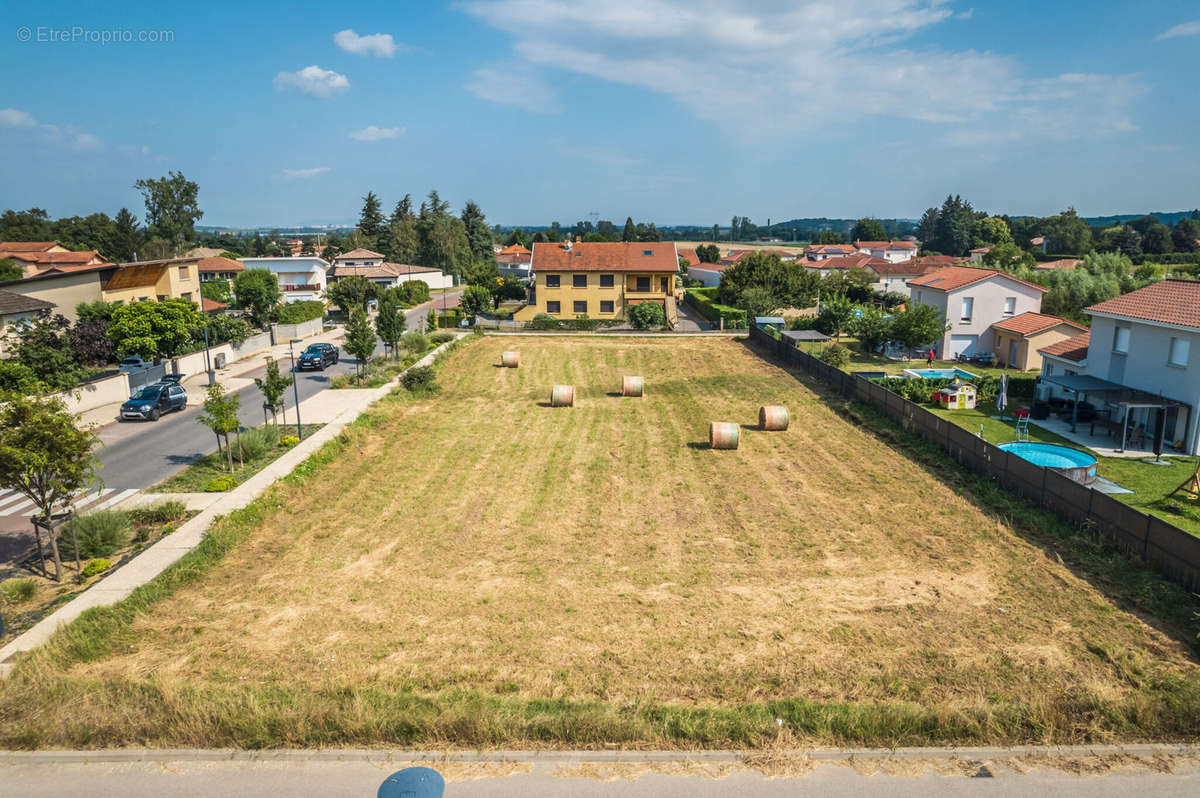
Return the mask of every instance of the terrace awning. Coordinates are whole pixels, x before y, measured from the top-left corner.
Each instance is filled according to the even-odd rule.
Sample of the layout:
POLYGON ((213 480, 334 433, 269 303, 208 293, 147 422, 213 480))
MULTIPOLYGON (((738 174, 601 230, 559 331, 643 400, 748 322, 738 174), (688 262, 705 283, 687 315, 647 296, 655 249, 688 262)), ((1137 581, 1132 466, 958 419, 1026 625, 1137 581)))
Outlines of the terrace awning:
POLYGON ((1078 409, 1078 399, 1089 394, 1123 394, 1112 398, 1107 401, 1111 407, 1120 409, 1122 418, 1121 449, 1123 451, 1128 432, 1130 410, 1140 408, 1161 410, 1165 411, 1170 408, 1189 407, 1185 403, 1159 396, 1134 388, 1090 375, 1044 375, 1038 378, 1040 382, 1056 386, 1076 396, 1077 400, 1072 409, 1071 431, 1076 432, 1078 409))
POLYGON ((825 342, 832 339, 828 336, 816 330, 808 329, 810 330, 791 330, 781 332, 781 336, 797 343, 802 342, 825 342))
POLYGON ((1131 390, 1126 386, 1090 375, 1054 375, 1050 376, 1041 376, 1040 381, 1055 385, 1069 392, 1078 394, 1111 392, 1131 390))

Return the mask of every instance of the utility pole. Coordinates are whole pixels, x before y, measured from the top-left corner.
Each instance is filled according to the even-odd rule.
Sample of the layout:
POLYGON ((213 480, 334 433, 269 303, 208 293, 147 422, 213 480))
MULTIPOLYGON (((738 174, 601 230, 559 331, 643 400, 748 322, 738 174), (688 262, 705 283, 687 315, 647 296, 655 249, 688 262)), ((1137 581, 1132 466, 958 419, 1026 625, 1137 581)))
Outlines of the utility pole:
POLYGON ((291 358, 291 362, 293 375, 293 381, 295 408, 297 424, 297 438, 302 441, 303 437, 300 413, 300 402, 298 394, 298 377, 299 373, 296 369, 293 345, 303 341, 299 338, 293 338, 289 340, 289 353, 291 358))

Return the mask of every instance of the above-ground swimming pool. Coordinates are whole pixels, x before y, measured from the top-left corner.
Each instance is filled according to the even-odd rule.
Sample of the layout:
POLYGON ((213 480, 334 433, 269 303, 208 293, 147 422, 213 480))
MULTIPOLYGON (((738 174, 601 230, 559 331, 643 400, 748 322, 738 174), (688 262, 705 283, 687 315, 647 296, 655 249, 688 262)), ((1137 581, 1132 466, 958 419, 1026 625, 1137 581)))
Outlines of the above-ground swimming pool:
POLYGON ((904 376, 911 379, 952 379, 957 378, 965 380, 973 380, 977 379, 976 375, 959 368, 927 368, 923 369, 903 369, 904 376))
POLYGON ((1061 445, 1031 442, 1013 442, 998 445, 1000 449, 1010 452, 1036 465, 1053 469, 1082 484, 1089 484, 1097 478, 1097 458, 1087 452, 1061 445))

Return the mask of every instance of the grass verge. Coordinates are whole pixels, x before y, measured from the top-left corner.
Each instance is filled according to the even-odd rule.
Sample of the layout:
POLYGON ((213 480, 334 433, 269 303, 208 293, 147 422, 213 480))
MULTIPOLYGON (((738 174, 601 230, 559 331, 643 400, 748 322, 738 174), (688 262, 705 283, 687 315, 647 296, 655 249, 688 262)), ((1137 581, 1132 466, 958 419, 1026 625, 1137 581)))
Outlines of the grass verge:
MULTIPOLYGON (((291 447, 280 443, 265 449, 256 456, 246 458, 243 467, 238 464, 236 435, 230 437, 234 447, 235 471, 231 473, 224 469, 217 454, 213 453, 190 465, 183 470, 152 487, 148 492, 157 493, 191 493, 204 492, 209 484, 220 477, 232 477, 233 482, 230 489, 245 482, 288 451, 291 447)), ((296 425, 278 425, 280 439, 296 435, 296 425)), ((304 424, 302 427, 304 438, 309 437, 324 426, 323 424, 304 424)))

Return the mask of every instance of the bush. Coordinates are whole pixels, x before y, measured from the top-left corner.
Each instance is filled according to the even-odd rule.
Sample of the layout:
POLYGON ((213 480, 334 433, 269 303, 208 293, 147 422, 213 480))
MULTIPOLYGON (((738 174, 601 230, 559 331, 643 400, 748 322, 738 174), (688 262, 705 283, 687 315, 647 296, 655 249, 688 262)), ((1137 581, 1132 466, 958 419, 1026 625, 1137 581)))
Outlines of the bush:
POLYGON ((837 368, 843 368, 849 363, 851 355, 849 350, 846 347, 839 344, 830 344, 823 348, 819 355, 819 359, 828 364, 837 368))
POLYGON ((283 324, 295 324, 323 317, 326 307, 324 302, 319 300, 309 300, 284 304, 278 311, 278 323, 283 324))
POLYGON ((205 492, 224 492, 230 490, 235 487, 235 481, 233 477, 229 475, 223 475, 215 478, 208 483, 205 488, 205 492))
POLYGON ((430 292, 428 284, 419 280, 410 280, 402 283, 398 288, 398 295, 401 300, 412 305, 421 304, 430 300, 430 292))
POLYGON ((453 334, 445 332, 437 332, 429 336, 429 341, 436 346, 450 341, 456 337, 453 334))
POLYGON ((142 525, 161 524, 182 519, 188 514, 184 503, 180 501, 166 501, 127 510, 128 517, 132 523, 142 525))
POLYGON ((266 425, 251 429, 241 434, 241 444, 244 457, 248 460, 260 459, 279 446, 281 432, 275 425, 266 425))
POLYGON ((25 394, 34 393, 38 387, 38 381, 36 373, 29 367, 14 360, 0 360, 0 391, 10 391, 25 394))
POLYGON ((719 323, 723 318, 725 329, 745 329, 749 326, 746 311, 716 302, 718 287, 710 288, 691 288, 686 290, 685 297, 687 304, 697 310, 703 317, 712 322, 719 323))
POLYGON ((5 600, 15 603, 29 600, 34 596, 37 586, 35 581, 30 578, 18 578, 7 580, 0 585, 0 594, 5 600))
POLYGON ((65 526, 60 534, 59 541, 60 552, 66 557, 76 557, 74 546, 76 537, 79 545, 78 558, 107 557, 129 542, 130 517, 126 512, 114 510, 100 510, 77 516, 65 526))
POLYGON ((539 330, 553 330, 562 329, 562 325, 557 319, 550 315, 545 313, 538 313, 531 321, 526 324, 526 329, 539 330))
POLYGON ((86 579, 109 570, 112 566, 112 562, 107 559, 95 559, 88 562, 83 568, 81 573, 81 577, 86 579))
POLYGON ((299 443, 299 438, 293 435, 282 436, 280 440, 280 445, 289 448, 294 446, 299 443))
POLYGON ((632 307, 629 311, 629 319, 633 327, 640 330, 658 329, 664 326, 666 322, 665 309, 656 302, 642 302, 632 307))
POLYGON ((436 372, 432 366, 420 366, 411 368, 405 372, 401 380, 404 388, 413 393, 421 393, 432 392, 436 390, 436 372))
POLYGON ((411 352, 419 354, 424 352, 430 348, 430 340, 423 332, 413 331, 404 334, 401 340, 402 344, 411 352))

